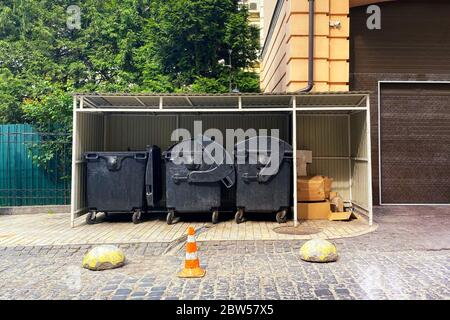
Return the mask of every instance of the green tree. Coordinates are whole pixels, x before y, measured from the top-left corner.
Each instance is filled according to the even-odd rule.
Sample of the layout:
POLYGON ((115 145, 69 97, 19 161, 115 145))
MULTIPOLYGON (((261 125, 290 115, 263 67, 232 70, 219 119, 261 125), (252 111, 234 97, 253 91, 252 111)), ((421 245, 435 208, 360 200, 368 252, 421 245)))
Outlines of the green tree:
POLYGON ((0 123, 21 123, 23 115, 21 108, 21 103, 20 98, 27 89, 24 83, 18 79, 16 79, 12 73, 7 69, 1 69, 0 72, 0 123))
POLYGON ((239 7, 236 0, 41 0, 3 0, 0 4, 0 123, 27 121, 41 128, 50 121, 58 121, 68 131, 71 124, 71 113, 70 94, 74 92, 100 91, 105 92, 176 92, 180 91, 207 92, 227 92, 230 75, 230 70, 217 62, 222 59, 228 60, 228 50, 232 49, 232 83, 243 92, 254 92, 258 90, 258 75, 245 71, 257 59, 258 41, 258 30, 248 24, 248 11, 239 7), (69 5, 78 5, 81 10, 81 29, 69 29, 66 24, 68 16, 66 10, 69 5), (54 99, 62 99, 63 105, 57 104, 54 99))
POLYGON ((242 92, 255 92, 259 90, 258 75, 245 71, 257 58, 259 31, 248 24, 248 11, 244 8, 239 8, 236 0, 101 0, 2 0, 0 4, 0 123, 30 123, 40 132, 50 132, 41 142, 30 147, 30 153, 39 165, 45 166, 52 160, 70 157, 70 149, 64 148, 70 141, 72 114, 71 93, 76 92, 181 92, 222 93, 228 91, 230 75, 233 83, 242 92), (67 26, 68 14, 66 10, 71 5, 78 5, 81 10, 81 29, 72 29, 67 26), (230 48, 232 52, 232 70, 219 64, 219 60, 224 59, 228 62, 230 48))
POLYGON ((153 48, 154 55, 161 66, 161 72, 168 75, 177 87, 187 86, 196 81, 199 77, 210 79, 224 79, 223 74, 230 71, 217 62, 223 58, 228 64, 229 58, 229 50, 232 50, 231 58, 234 72, 247 68, 256 60, 259 47, 259 30, 248 23, 248 12, 245 7, 239 8, 236 0, 167 0, 155 10, 155 14, 148 22, 146 30, 146 38, 150 40, 147 44, 153 48))

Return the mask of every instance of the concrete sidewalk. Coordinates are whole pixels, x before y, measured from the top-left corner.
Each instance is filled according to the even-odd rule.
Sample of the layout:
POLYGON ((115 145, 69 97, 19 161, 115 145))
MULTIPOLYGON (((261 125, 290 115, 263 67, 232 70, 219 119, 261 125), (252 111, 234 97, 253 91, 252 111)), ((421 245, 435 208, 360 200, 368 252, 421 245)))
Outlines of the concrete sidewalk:
MULTIPOLYGON (((360 218, 347 222, 315 221, 302 221, 300 226, 313 229, 318 233, 302 235, 295 235, 281 234, 274 231, 276 227, 285 226, 272 221, 267 217, 269 221, 254 221, 250 220, 238 225, 232 219, 232 215, 222 215, 223 221, 215 225, 203 222, 208 218, 204 215, 199 215, 197 219, 190 216, 185 216, 184 221, 170 226, 165 223, 165 215, 161 214, 152 216, 147 215, 147 220, 137 225, 132 224, 130 215, 126 214, 111 216, 103 222, 92 225, 85 224, 84 217, 77 218, 75 228, 70 228, 70 216, 66 214, 37 214, 33 215, 22 215, 0 216, 0 246, 68 245, 77 244, 128 243, 171 242, 185 235, 189 225, 198 228, 204 227, 198 236, 198 241, 268 240, 294 240, 318 238, 332 239, 362 235, 376 230, 377 224, 369 227, 366 221, 360 218)), ((292 225, 292 221, 286 225, 292 225)))

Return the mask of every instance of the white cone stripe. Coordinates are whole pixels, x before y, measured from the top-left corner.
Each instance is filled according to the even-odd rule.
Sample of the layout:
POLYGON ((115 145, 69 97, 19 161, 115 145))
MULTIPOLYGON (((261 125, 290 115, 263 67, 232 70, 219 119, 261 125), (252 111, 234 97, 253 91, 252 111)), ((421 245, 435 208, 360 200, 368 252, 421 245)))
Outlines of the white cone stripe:
POLYGON ((196 242, 195 236, 193 235, 188 235, 187 242, 190 243, 196 242))
POLYGON ((186 253, 186 260, 197 260, 198 256, 197 258, 197 252, 192 252, 194 253, 186 253))

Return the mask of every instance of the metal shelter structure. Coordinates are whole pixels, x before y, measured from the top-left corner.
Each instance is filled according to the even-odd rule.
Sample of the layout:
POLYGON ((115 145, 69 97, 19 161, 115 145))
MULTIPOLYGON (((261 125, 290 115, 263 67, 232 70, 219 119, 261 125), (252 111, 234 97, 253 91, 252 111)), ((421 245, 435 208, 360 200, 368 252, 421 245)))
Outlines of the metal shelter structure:
MULTIPOLYGON (((323 170, 336 177, 340 177, 338 183, 346 200, 369 218, 369 224, 372 224, 372 191, 369 92, 330 92, 328 93, 264 94, 113 94, 90 93, 75 94, 73 98, 73 129, 71 223, 73 228, 75 218, 86 212, 84 195, 83 166, 82 153, 94 151, 116 151, 133 144, 136 139, 146 139, 146 143, 153 144, 155 139, 164 146, 170 139, 169 128, 178 129, 180 125, 180 117, 199 117, 214 116, 214 124, 223 127, 237 123, 254 122, 256 118, 265 120, 259 126, 271 126, 271 120, 281 117, 277 125, 286 129, 286 136, 294 150, 309 148, 317 155, 313 158, 318 164, 314 170, 323 170), (166 120, 173 115, 174 121, 166 120)), ((298 224, 297 207, 297 158, 293 158, 293 203, 294 223, 298 224)), ((145 147, 142 142, 138 147, 145 147)))

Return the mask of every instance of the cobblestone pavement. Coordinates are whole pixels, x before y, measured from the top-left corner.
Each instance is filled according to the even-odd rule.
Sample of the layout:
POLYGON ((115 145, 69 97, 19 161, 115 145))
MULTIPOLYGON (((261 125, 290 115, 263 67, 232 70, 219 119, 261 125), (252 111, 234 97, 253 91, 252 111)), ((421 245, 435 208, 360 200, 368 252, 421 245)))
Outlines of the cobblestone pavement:
POLYGON ((446 208, 399 207, 394 209, 377 209, 377 222, 381 225, 377 231, 360 237, 335 240, 340 256, 338 262, 330 264, 311 264, 299 260, 298 250, 305 241, 236 241, 199 243, 200 262, 208 270, 204 279, 180 279, 175 276, 182 266, 184 251, 183 246, 171 246, 167 243, 121 244, 129 260, 123 268, 100 272, 93 272, 80 268, 82 256, 91 246, 45 246, 0 248, 0 299, 223 299, 450 299, 450 211, 446 208))

